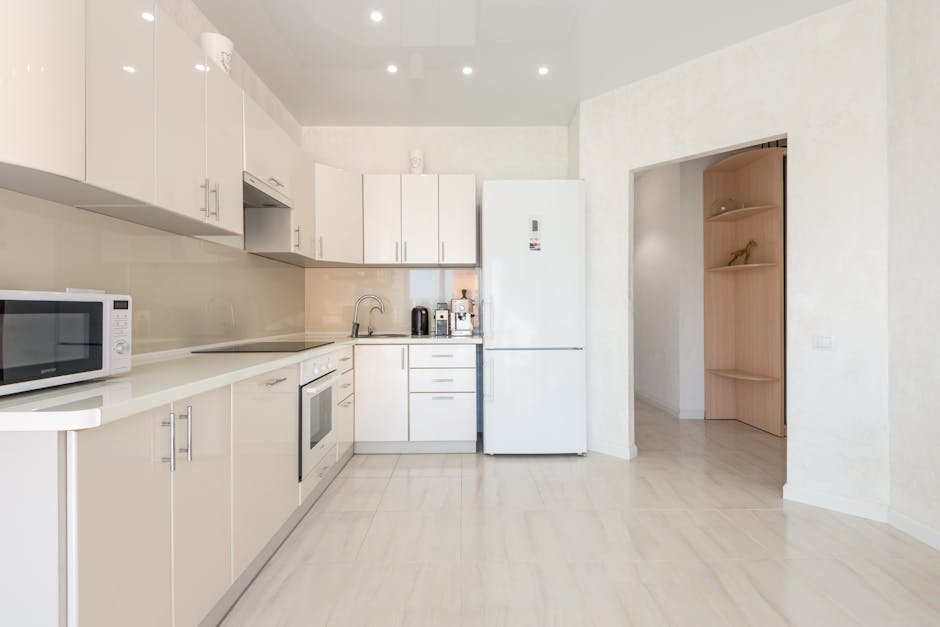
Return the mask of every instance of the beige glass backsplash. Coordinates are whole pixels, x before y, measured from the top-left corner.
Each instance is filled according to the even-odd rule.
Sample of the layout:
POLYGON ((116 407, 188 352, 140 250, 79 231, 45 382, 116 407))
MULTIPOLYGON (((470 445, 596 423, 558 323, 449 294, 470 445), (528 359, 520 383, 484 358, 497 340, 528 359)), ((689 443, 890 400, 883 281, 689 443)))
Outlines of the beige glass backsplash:
MULTIPOLYGON (((335 269, 316 268, 306 270, 306 331, 311 332, 349 332, 353 318, 354 305, 359 296, 370 293, 380 296, 386 305, 385 314, 375 312, 373 318, 377 332, 410 332, 412 307, 422 305, 428 308, 431 318, 436 302, 449 302, 453 298, 459 297, 461 289, 466 289, 469 297, 478 301, 478 270, 474 268, 464 269, 349 268, 335 269)), ((367 301, 360 307, 359 320, 363 333, 367 325, 369 312, 375 301, 367 301)), ((473 320, 476 327, 478 317, 473 320)))
POLYGON ((69 287, 100 289, 113 293, 127 293, 133 297, 133 337, 135 354, 249 338, 263 337, 302 331, 304 324, 304 270, 251 255, 239 250, 193 238, 168 233, 0 189, 0 289, 63 290, 69 287))

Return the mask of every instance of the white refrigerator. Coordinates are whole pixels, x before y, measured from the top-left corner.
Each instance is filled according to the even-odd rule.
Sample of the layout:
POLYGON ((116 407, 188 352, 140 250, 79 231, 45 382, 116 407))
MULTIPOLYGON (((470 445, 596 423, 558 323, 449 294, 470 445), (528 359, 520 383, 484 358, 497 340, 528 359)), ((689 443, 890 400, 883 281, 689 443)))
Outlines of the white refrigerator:
POLYGON ((484 453, 491 454, 545 454, 586 452, 585 293, 585 248, 584 185, 582 181, 548 180, 544 181, 485 181, 482 190, 482 249, 481 306, 483 341, 483 417, 484 453))

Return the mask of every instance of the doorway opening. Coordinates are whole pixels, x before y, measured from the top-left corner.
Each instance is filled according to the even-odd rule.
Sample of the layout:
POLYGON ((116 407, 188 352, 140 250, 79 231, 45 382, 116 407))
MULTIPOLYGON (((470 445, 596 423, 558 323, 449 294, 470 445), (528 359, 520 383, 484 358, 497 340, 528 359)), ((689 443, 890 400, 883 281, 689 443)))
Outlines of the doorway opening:
POLYGON ((785 329, 786 138, 751 146, 647 168, 633 173, 633 258, 634 436, 638 452, 701 456, 705 470, 713 460, 724 471, 739 471, 775 484, 778 497, 786 478, 785 329))

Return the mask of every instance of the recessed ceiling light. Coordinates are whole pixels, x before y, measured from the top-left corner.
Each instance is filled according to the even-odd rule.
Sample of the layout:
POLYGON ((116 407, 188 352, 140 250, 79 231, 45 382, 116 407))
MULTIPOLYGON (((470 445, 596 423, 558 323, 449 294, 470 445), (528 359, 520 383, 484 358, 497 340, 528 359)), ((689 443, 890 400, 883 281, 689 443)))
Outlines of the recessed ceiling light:
POLYGON ((198 71, 203 72, 207 72, 209 68, 206 65, 202 64, 197 64, 193 67, 198 71))
POLYGON ((132 74, 137 72, 136 68, 132 66, 127 65, 123 65, 125 66, 122 66, 122 70, 126 72, 132 74))
POLYGON ((542 66, 538 68, 538 74, 542 76, 547 75, 549 72, 549 68, 546 66, 542 66))
POLYGON ((372 22, 378 23, 383 20, 383 14, 377 10, 373 10, 370 14, 370 18, 372 22))
POLYGON ((393 64, 389 64, 386 69, 388 73, 394 74, 398 72, 398 69, 397 65, 393 64))
POLYGON ((472 75, 474 69, 470 66, 464 66, 462 69, 462 73, 467 76, 472 75))
POLYGON ((152 22, 155 20, 155 16, 152 13, 148 12, 143 12, 141 15, 142 19, 143 19, 148 22, 152 22))

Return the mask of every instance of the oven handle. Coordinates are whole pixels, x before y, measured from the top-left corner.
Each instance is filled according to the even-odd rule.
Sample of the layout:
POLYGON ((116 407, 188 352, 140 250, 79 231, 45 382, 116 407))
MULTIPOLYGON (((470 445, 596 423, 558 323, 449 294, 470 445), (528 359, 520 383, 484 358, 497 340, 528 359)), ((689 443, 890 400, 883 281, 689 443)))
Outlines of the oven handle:
POLYGON ((334 372, 301 387, 302 394, 309 397, 316 396, 330 387, 339 379, 339 375, 334 372))

